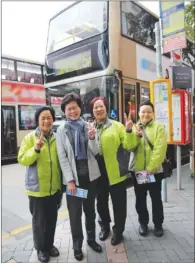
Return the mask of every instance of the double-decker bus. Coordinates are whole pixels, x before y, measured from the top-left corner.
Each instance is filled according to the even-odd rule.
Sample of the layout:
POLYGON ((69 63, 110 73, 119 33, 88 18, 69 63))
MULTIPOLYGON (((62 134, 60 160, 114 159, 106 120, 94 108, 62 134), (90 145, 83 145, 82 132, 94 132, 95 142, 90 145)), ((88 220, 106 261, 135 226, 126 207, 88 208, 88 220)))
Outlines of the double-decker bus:
POLYGON ((29 61, 22 59, 2 55, 1 62, 2 60, 1 71, 1 142, 2 152, 1 157, 2 161, 16 159, 18 149, 24 136, 30 131, 36 127, 34 118, 34 114, 37 108, 46 103, 45 97, 44 80, 43 76, 44 68, 43 64, 37 62, 29 61))
MULTIPOLYGON (((160 19, 135 1, 78 1, 59 13, 50 20, 48 34, 45 62, 45 68, 46 74, 45 79, 46 99, 46 103, 52 105, 57 98, 59 102, 65 94, 73 91, 81 95, 83 103, 83 112, 84 116, 89 116, 89 102, 96 96, 102 96, 106 97, 109 103, 109 117, 123 122, 123 112, 130 113, 135 122, 138 118, 138 109, 140 102, 149 99, 149 81, 156 79, 155 36, 154 30, 155 23, 160 19)), ((171 71, 169 66, 171 62, 169 56, 163 56, 163 71, 168 70, 171 78, 171 71)))

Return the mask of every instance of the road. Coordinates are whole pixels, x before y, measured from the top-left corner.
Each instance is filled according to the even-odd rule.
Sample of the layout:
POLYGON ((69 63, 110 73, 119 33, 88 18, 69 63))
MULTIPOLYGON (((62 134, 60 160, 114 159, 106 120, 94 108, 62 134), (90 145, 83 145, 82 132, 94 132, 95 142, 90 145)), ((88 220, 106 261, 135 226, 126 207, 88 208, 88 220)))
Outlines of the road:
MULTIPOLYGON (((2 235, 3 241, 10 238, 10 232, 13 240, 13 235, 16 240, 25 237, 32 234, 31 227, 31 221, 32 223, 31 215, 29 211, 28 202, 28 198, 24 192, 24 181, 25 167, 21 166, 18 164, 11 164, 2 166, 2 235)), ((61 208, 59 212, 59 217, 58 221, 64 220, 64 216, 67 216, 66 198, 63 198, 63 203, 61 208)))

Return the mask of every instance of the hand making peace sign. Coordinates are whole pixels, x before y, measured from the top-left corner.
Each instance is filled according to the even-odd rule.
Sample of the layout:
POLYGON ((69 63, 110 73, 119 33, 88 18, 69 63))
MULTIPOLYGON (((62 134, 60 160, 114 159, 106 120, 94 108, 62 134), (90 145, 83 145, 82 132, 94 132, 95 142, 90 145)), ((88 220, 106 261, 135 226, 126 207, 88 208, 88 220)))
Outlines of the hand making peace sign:
POLYGON ((37 140, 36 141, 35 148, 36 150, 40 150, 43 146, 44 145, 43 140, 43 134, 41 131, 40 134, 37 140))
POLYGON ((94 139, 95 137, 96 131, 94 122, 90 123, 92 122, 88 122, 88 135, 89 139, 94 139))
POLYGON ((132 119, 131 121, 131 116, 130 112, 127 118, 127 114, 125 112, 124 114, 124 119, 126 130, 131 130, 133 126, 134 125, 132 119))

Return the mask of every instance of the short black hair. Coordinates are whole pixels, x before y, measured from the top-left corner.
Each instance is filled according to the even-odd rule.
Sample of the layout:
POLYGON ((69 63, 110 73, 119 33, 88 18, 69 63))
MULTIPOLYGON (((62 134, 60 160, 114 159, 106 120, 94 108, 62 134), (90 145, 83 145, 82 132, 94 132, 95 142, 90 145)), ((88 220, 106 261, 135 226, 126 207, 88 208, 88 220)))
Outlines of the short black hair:
POLYGON ((65 110, 66 105, 73 101, 77 103, 80 109, 81 109, 82 105, 82 103, 81 99, 79 95, 73 92, 66 94, 63 99, 61 105, 61 109, 63 113, 65 110))
POLYGON ((35 113, 35 120, 37 127, 39 122, 39 117, 41 113, 41 112, 46 111, 50 111, 50 112, 52 116, 54 122, 55 120, 55 109, 54 111, 53 107, 49 106, 43 106, 39 108, 38 108, 35 113))
POLYGON ((140 104, 139 109, 143 106, 150 106, 152 109, 154 113, 154 105, 148 100, 149 101, 145 101, 140 104))

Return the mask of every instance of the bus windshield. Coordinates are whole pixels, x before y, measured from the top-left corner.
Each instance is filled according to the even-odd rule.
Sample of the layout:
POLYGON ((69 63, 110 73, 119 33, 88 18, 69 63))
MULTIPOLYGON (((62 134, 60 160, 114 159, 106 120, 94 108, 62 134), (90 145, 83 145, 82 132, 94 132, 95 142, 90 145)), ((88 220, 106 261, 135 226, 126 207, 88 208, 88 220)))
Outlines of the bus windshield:
POLYGON ((68 46, 72 44, 83 40, 99 34, 106 30, 107 26, 107 1, 91 2, 86 1, 78 3, 61 13, 50 21, 48 38, 47 49, 47 54, 51 53, 60 49, 68 46))
MULTIPOLYGON (((109 105, 108 114, 111 115, 115 114, 116 116, 112 118, 118 119, 118 108, 117 99, 118 93, 117 89, 113 86, 115 79, 114 81, 114 76, 105 76, 103 77, 99 77, 91 79, 87 79, 80 81, 70 83, 57 86, 51 88, 47 88, 46 91, 47 103, 51 104, 58 112, 60 112, 59 107, 61 105, 61 101, 64 96, 68 93, 72 92, 76 93, 80 95, 83 103, 82 108, 83 116, 89 115, 90 113, 89 104, 91 100, 95 97, 103 96, 104 97, 108 99, 109 105)), ((58 114, 62 116, 62 112, 58 114)))

